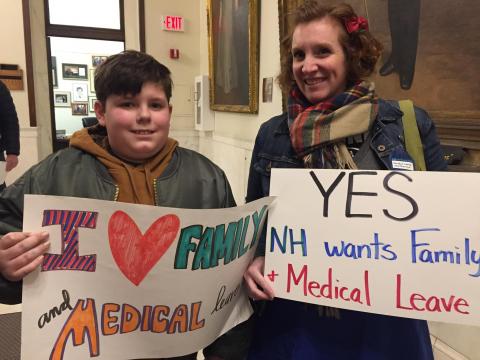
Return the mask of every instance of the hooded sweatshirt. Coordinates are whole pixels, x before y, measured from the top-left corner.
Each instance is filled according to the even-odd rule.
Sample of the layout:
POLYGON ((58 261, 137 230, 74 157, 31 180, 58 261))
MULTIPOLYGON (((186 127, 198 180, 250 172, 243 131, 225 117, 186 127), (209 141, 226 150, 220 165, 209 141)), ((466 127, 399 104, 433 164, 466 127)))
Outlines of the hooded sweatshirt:
POLYGON ((109 172, 117 184, 117 200, 123 202, 150 205, 155 205, 155 181, 164 171, 171 159, 174 151, 178 144, 176 140, 168 138, 166 143, 162 150, 152 157, 139 164, 133 164, 121 159, 114 154, 109 144, 106 129, 100 125, 97 125, 77 131, 73 134, 70 140, 70 146, 77 148, 86 152, 97 158, 102 164, 106 166, 109 172))

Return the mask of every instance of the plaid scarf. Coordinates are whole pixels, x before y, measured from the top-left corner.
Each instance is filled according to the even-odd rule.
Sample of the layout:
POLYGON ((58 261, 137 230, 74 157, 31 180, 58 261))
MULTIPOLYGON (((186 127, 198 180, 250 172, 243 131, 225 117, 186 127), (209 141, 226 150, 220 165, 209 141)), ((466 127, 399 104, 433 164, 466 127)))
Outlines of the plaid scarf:
POLYGON ((320 168, 328 167, 333 168, 344 168, 357 169, 355 164, 343 141, 347 137, 362 134, 368 131, 378 112, 378 98, 375 94, 373 82, 362 81, 344 92, 328 100, 312 105, 304 96, 295 83, 288 99, 288 123, 292 145, 298 156, 303 158, 305 166, 309 168, 315 167, 320 168))

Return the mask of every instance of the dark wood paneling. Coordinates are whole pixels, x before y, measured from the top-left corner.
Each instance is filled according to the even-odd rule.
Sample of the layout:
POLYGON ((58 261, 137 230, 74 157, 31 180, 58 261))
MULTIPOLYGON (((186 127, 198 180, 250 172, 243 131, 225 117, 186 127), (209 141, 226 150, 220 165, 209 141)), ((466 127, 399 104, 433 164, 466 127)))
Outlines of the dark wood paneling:
POLYGON ((146 41, 145 20, 145 0, 139 0, 139 23, 140 51, 145 53, 146 49, 146 41))
POLYGON ((100 28, 89 27, 85 27, 66 25, 51 24, 46 26, 47 32, 47 36, 65 37, 78 38, 95 39, 99 40, 120 41, 124 41, 124 32, 121 30, 108 29, 100 28))

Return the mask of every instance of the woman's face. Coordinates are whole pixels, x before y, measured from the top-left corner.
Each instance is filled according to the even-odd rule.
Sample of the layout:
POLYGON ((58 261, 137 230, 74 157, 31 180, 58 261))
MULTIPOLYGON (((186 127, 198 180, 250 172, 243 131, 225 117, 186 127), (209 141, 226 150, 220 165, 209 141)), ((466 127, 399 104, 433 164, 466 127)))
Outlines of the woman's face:
POLYGON ((294 78, 297 85, 304 95, 311 103, 315 104, 330 98, 344 91, 346 87, 347 67, 345 54, 339 41, 340 35, 343 30, 340 24, 328 17, 297 25, 293 33, 292 42, 292 51, 293 59, 292 66, 294 78))

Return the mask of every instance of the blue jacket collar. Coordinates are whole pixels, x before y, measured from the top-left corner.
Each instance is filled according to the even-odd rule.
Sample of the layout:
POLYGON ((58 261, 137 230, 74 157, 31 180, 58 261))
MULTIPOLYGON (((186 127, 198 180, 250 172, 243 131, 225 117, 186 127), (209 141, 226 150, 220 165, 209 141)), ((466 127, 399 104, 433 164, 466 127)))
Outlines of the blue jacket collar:
POLYGON ((387 100, 379 99, 379 109, 378 113, 377 120, 383 123, 388 122, 396 121, 399 118, 403 116, 403 112, 398 108, 398 102, 396 101, 387 100))

